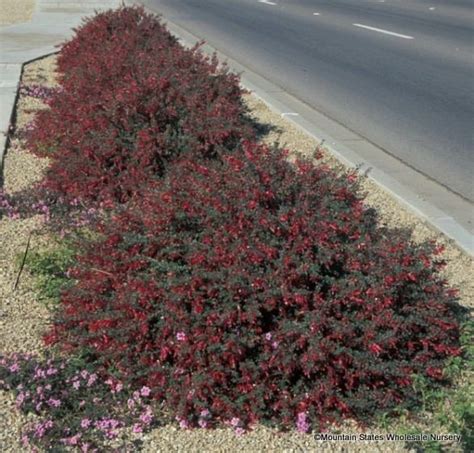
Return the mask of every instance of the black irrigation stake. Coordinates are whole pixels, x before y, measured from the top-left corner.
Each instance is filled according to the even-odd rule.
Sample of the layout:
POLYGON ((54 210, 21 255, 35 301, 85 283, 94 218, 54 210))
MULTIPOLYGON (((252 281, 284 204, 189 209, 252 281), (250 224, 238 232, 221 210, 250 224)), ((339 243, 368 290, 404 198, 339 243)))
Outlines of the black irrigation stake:
POLYGON ((27 243, 25 251, 23 257, 20 267, 17 277, 14 287, 13 291, 16 291, 17 288, 19 283, 20 279, 26 260, 27 255, 29 250, 32 233, 33 232, 30 232, 27 243))

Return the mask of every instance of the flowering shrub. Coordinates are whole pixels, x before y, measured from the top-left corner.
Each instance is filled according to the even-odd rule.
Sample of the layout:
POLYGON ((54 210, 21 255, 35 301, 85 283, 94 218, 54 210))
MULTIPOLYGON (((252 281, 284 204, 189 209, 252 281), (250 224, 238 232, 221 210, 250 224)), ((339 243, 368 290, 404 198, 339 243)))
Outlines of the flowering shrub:
POLYGON ((147 14, 143 8, 133 7, 105 11, 85 19, 82 25, 76 29, 74 37, 62 45, 57 62, 61 80, 61 85, 69 89, 84 88, 84 93, 89 99, 101 94, 102 90, 111 88, 110 82, 115 83, 132 70, 137 58, 137 53, 144 57, 147 53, 156 54, 157 51, 172 52, 181 47, 176 39, 166 28, 155 15, 147 14))
POLYGON ((119 381, 111 378, 105 379, 87 367, 81 368, 76 360, 45 359, 41 360, 27 355, 14 355, 0 358, 0 390, 12 390, 16 397, 16 406, 23 414, 36 414, 35 420, 25 427, 21 438, 24 447, 41 447, 46 451, 65 451, 67 446, 78 448, 83 452, 94 451, 106 442, 118 438, 120 428, 129 427, 136 433, 149 429, 153 422, 152 409, 150 405, 150 389, 145 386, 133 392, 119 381))
POLYGON ((445 358, 459 354, 458 326, 453 309, 455 295, 437 273, 443 264, 435 258, 439 250, 432 244, 415 245, 406 231, 394 232, 378 226, 376 216, 362 205, 353 175, 338 176, 325 167, 301 160, 292 165, 286 160, 286 153, 246 142, 242 153, 211 160, 193 156, 176 161, 162 180, 150 186, 100 225, 101 238, 91 242, 70 274, 78 283, 63 293, 59 311, 47 340, 68 350, 85 350, 105 368, 117 370, 125 382, 151 387, 154 398, 164 400, 182 428, 227 423, 239 433, 258 420, 307 431, 316 423, 350 415, 362 420, 400 405, 411 407, 418 399, 412 385, 412 374, 424 375, 432 385, 443 380, 442 366, 445 358))
POLYGON ((68 285, 63 285, 63 263, 55 259, 38 262, 58 275, 47 294, 60 299, 46 342, 85 359, 95 367, 78 369, 76 362, 14 357, 0 359, 0 388, 15 390, 19 409, 39 415, 41 420, 26 430, 24 441, 49 448, 53 443, 87 449, 96 448, 94 439, 114 438, 121 427, 130 426, 138 433, 152 423, 152 411, 146 398, 161 400, 182 428, 228 425, 239 435, 258 421, 308 432, 318 423, 349 416, 363 421, 379 413, 416 405, 418 396, 412 377, 416 374, 433 387, 444 380, 443 368, 446 358, 459 355, 459 331, 454 309, 455 295, 438 273, 443 264, 436 256, 440 252, 433 243, 413 244, 408 232, 381 228, 374 213, 364 207, 353 173, 339 176, 327 168, 305 160, 290 164, 284 151, 257 145, 243 105, 237 77, 218 67, 217 61, 178 45, 157 19, 138 8, 122 8, 97 15, 83 24, 61 52, 58 63, 61 74, 61 89, 25 88, 25 94, 46 100, 50 104, 25 131, 35 154, 52 157, 52 164, 35 201, 16 203, 0 192, 0 214, 16 217, 29 210, 43 213, 47 221, 67 216, 67 227, 90 227, 77 263, 67 270, 68 285))
POLYGON ((225 67, 219 69, 216 57, 209 60, 196 49, 187 50, 175 41, 155 16, 146 15, 141 8, 122 8, 100 14, 89 20, 76 32, 76 37, 65 45, 59 56, 59 67, 63 74, 61 80, 62 88, 49 100, 50 109, 40 112, 30 133, 30 147, 37 155, 53 157, 53 161, 44 183, 45 188, 67 198, 79 198, 84 202, 98 201, 108 206, 116 202, 124 202, 151 178, 162 175, 169 161, 182 154, 198 153, 211 158, 238 148, 242 138, 252 138, 253 134, 241 97, 238 77, 228 73, 225 67))

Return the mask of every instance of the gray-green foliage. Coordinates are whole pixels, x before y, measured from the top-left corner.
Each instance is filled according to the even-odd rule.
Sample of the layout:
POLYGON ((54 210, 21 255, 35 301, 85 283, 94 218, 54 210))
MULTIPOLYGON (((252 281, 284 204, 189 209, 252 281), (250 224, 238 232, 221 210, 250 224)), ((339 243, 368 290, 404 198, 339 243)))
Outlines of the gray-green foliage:
MULTIPOLYGON (((422 409, 419 419, 414 419, 412 414, 403 413, 399 419, 395 421, 391 416, 380 419, 380 425, 390 432, 396 424, 396 431, 400 434, 418 434, 422 432, 453 433, 462 435, 461 446, 464 452, 474 451, 474 321, 469 319, 462 324, 461 333, 461 341, 462 355, 451 358, 444 371, 444 375, 454 383, 450 388, 442 387, 433 388, 426 379, 420 375, 414 376, 413 385, 418 393, 422 396, 422 409)), ((435 440, 421 443, 412 443, 408 446, 418 451, 429 452, 444 452, 450 449, 435 440)))
POLYGON ((67 274, 68 269, 74 262, 74 257, 75 253, 73 248, 63 242, 62 244, 50 249, 37 250, 29 253, 26 262, 26 267, 31 274, 36 277, 35 281, 38 292, 38 299, 49 304, 54 304, 58 302, 62 290, 71 284, 71 280, 67 274))

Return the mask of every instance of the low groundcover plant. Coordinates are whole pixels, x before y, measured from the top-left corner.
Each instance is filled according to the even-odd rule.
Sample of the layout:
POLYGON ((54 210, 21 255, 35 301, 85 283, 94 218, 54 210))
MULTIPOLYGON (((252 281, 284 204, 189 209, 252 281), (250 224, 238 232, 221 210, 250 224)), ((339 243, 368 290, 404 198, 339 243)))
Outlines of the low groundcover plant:
POLYGON ((48 450, 60 451, 69 447, 78 447, 82 452, 94 451, 105 442, 116 439, 121 428, 130 427, 135 434, 147 430, 153 423, 153 414, 150 404, 150 389, 145 386, 133 392, 119 381, 109 377, 105 379, 91 370, 90 365, 81 366, 76 360, 48 359, 39 359, 32 356, 16 355, 0 357, 0 390, 12 390, 16 396, 16 407, 23 412, 38 415, 23 431, 21 440, 24 447, 40 447, 48 450))

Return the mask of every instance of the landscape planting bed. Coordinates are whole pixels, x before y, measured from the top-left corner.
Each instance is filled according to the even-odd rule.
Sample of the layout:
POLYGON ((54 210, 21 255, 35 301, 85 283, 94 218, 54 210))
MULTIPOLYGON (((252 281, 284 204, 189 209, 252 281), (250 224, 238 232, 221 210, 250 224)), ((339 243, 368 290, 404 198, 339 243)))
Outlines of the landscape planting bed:
MULTIPOLYGON (((20 282, 17 289, 13 291, 20 269, 21 258, 31 232, 43 222, 40 216, 27 219, 5 218, 0 219, 0 247, 3 252, 1 267, 2 285, 0 292, 2 299, 0 333, 4 346, 4 352, 34 352, 41 355, 45 350, 40 338, 44 327, 48 324, 50 313, 38 299, 34 286, 35 278, 26 269, 20 276, 20 282)), ((203 429, 185 430, 170 423, 141 434, 130 434, 128 430, 123 430, 126 441, 139 440, 143 451, 288 451, 314 450, 343 451, 401 451, 407 447, 401 443, 320 443, 315 441, 311 435, 294 432, 281 433, 276 430, 260 426, 242 436, 237 436, 232 428, 203 429)), ((459 301, 463 306, 473 308, 474 285, 469 277, 472 271, 472 260, 448 241, 405 211, 386 194, 367 179, 362 184, 367 193, 366 202, 378 210, 384 223, 391 227, 410 227, 414 229, 414 238, 419 241, 434 239, 446 247, 443 257, 448 261, 444 273, 450 284, 460 290, 459 301)), ((49 164, 48 160, 37 158, 25 150, 25 142, 15 136, 5 160, 5 191, 11 195, 32 185, 40 178, 49 164)), ((296 150, 304 155, 309 155, 318 147, 316 143, 271 111, 261 102, 249 94, 244 99, 257 122, 277 128, 262 137, 263 141, 271 143, 277 140, 290 150, 296 150)), ((382 433, 409 430, 419 432, 433 432, 446 433, 446 427, 436 423, 430 411, 420 413, 416 419, 412 417, 390 421, 389 426, 382 427, 380 421, 371 427, 370 432, 382 433)), ((49 57, 26 66, 22 82, 26 86, 44 85, 51 88, 54 84, 55 57, 49 57)), ((2 392, 2 407, 7 408, 2 415, 8 428, 2 432, 0 441, 12 451, 16 451, 20 448, 15 439, 25 419, 15 415, 11 395, 2 392)), ((32 89, 24 89, 18 105, 17 130, 21 130, 30 120, 28 111, 41 108, 41 93, 32 89)), ((55 240, 46 233, 32 235, 30 247, 31 253, 46 247, 54 246, 55 240)), ((346 422, 333 430, 345 433, 361 431, 353 424, 346 422)), ((333 168, 341 169, 333 159, 326 155, 322 160, 333 168)), ((458 377, 460 386, 470 377, 469 373, 465 371, 458 377)), ((461 447, 450 444, 449 448, 457 450, 461 447)))
MULTIPOLYGON (((41 353, 43 349, 41 335, 48 318, 48 311, 43 303, 38 302, 33 283, 34 279, 28 272, 22 273, 21 282, 17 290, 13 291, 18 271, 18 256, 24 252, 29 234, 41 225, 41 217, 25 220, 1 218, 0 247, 2 251, 2 273, 1 284, 2 315, 0 329, 2 351, 7 352, 41 353)), ((237 437, 232 429, 200 430, 182 430, 172 425, 157 428, 142 436, 143 452, 187 451, 191 452, 206 451, 249 451, 298 451, 320 448, 324 445, 313 440, 312 436, 296 433, 281 433, 261 426, 243 437, 237 437)), ((47 164, 47 159, 40 159, 27 152, 20 141, 15 139, 5 159, 5 188, 10 194, 23 189, 39 179, 47 164)), ((5 451, 15 452, 20 451, 22 447, 19 441, 19 433, 28 419, 20 415, 15 408, 14 399, 10 393, 1 392, 0 408, 0 422, 3 428, 0 434, 0 443, 5 451)), ((40 84, 45 83, 44 76, 50 81, 54 78, 54 67, 55 55, 30 64, 25 67, 23 83, 40 84)), ((26 124, 31 117, 24 111, 40 107, 39 101, 28 96, 21 96, 17 108, 19 126, 26 124)), ((329 445, 325 444, 326 451, 341 451, 349 446, 352 451, 367 451, 353 444, 329 445)), ((32 235, 31 250, 39 249, 47 243, 47 238, 40 235, 32 235)), ((380 443, 372 450, 382 452, 389 448, 387 444, 380 443)), ((350 432, 357 432, 354 427, 349 426, 343 431, 350 432)), ((403 445, 395 445, 399 451, 404 451, 403 445)), ((248 96, 248 103, 255 102, 248 96)), ((255 104, 263 110, 263 105, 255 104)))

